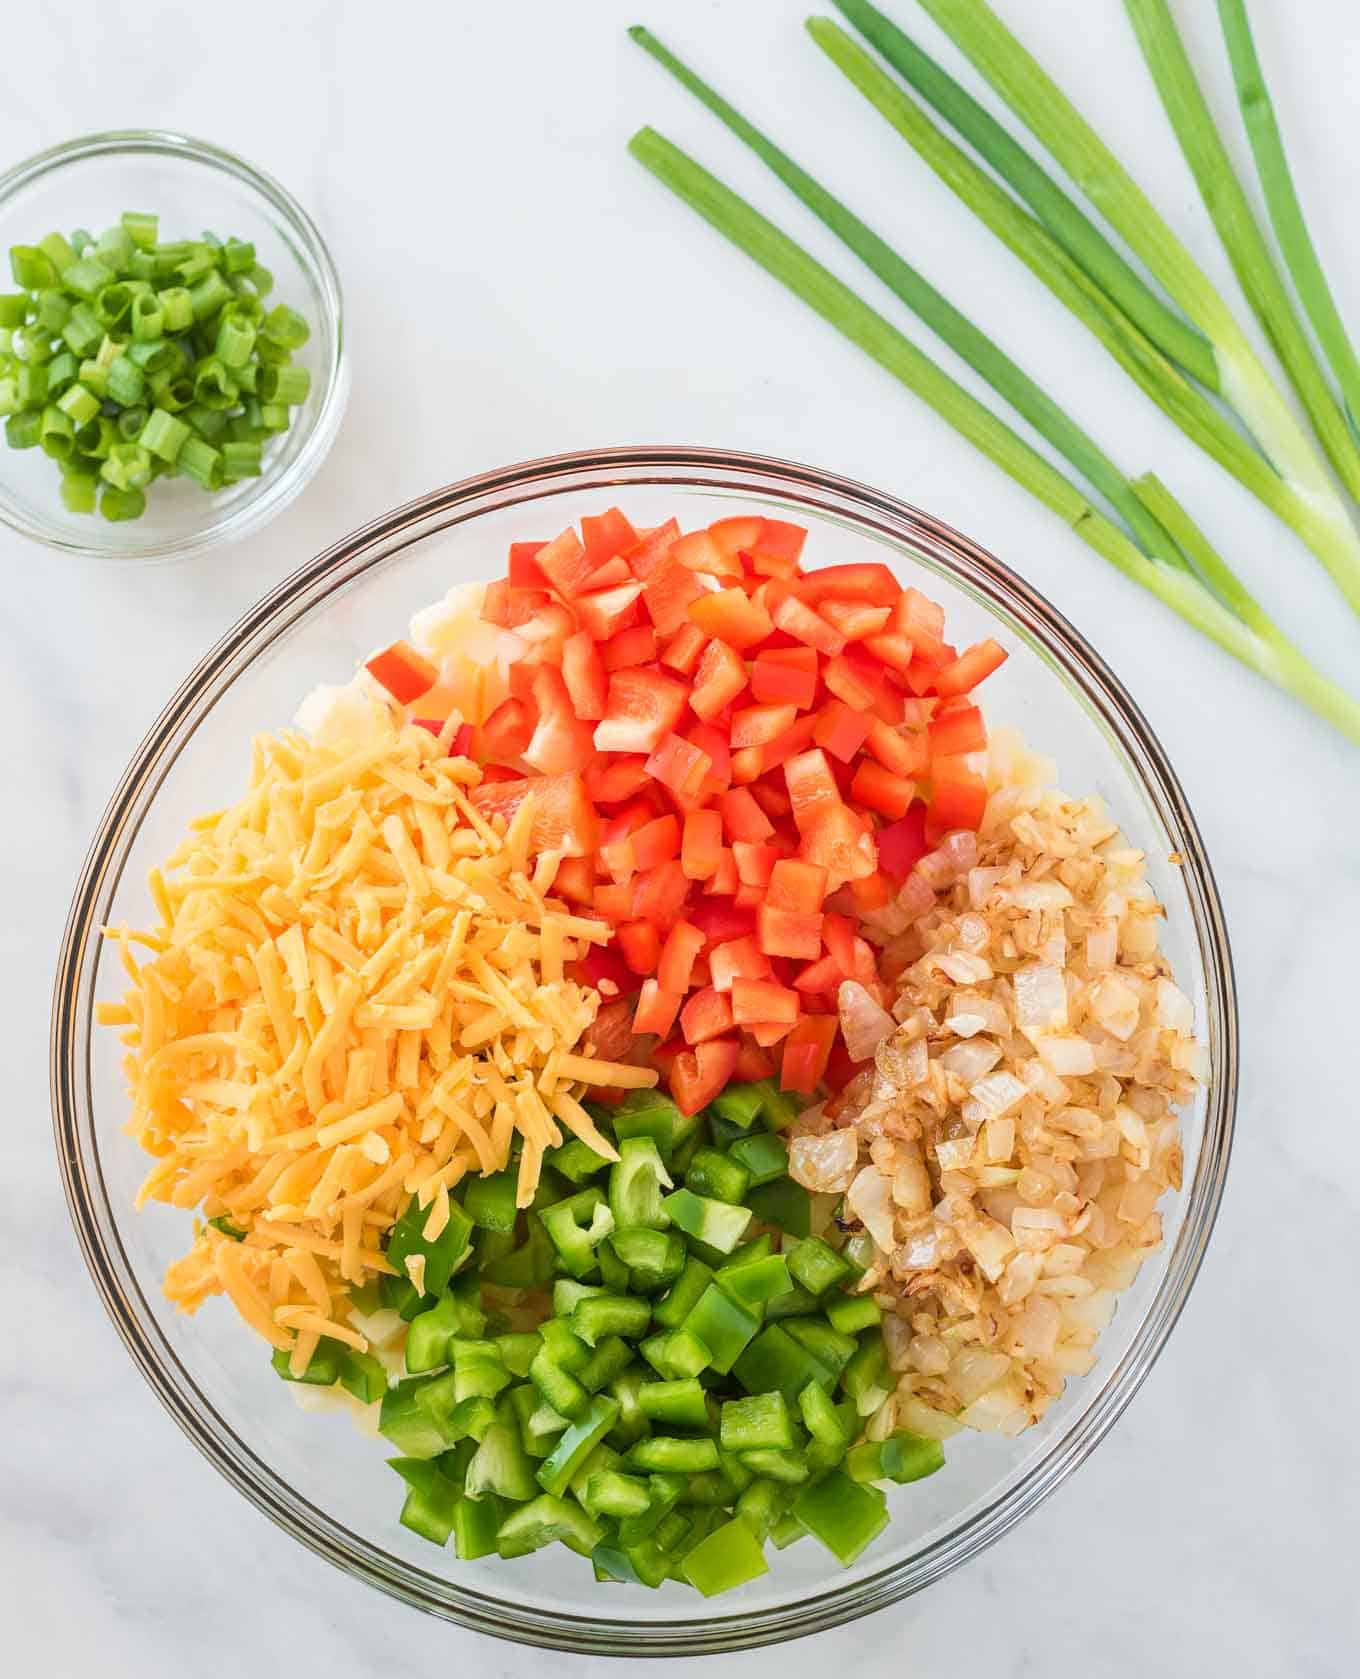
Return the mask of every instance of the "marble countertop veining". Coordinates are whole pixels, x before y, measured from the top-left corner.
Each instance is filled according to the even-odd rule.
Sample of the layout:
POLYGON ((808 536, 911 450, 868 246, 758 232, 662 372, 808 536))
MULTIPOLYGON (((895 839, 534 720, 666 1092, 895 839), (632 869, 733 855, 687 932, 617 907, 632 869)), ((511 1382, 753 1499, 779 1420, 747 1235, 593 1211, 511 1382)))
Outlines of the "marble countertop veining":
MULTIPOLYGON (((801 151, 1035 369, 1131 469, 1160 470, 1322 665, 1355 684, 1360 630, 1309 555, 1141 399, 1053 302, 835 81, 781 0, 672 0, 367 7, 240 0, 229 21, 165 0, 129 8, 53 0, 25 9, 0 108, 0 163, 101 126, 172 126, 235 146, 287 183, 321 222, 345 281, 355 394, 337 447, 308 492, 260 538, 183 564, 137 570, 70 561, 1 535, 0 697, 9 820, 0 847, 8 881, 0 991, 10 1039, 1 1251, 8 1330, 0 1344, 0 1391, 7 1445, 0 1477, 0 1591, 12 1671, 145 1679, 199 1672, 345 1672, 405 1679, 444 1670, 526 1679, 543 1658, 430 1622, 344 1578, 272 1528, 194 1453, 137 1377, 95 1299, 69 1228, 53 1165, 46 1097, 47 992, 73 877, 119 770, 189 665, 269 584, 358 523, 435 484, 511 460, 608 441, 710 442, 814 462, 920 501, 1014 563, 1095 641, 1159 730, 1201 822, 1227 906, 1241 987, 1244 1058, 1238 1140, 1221 1219, 1199 1283, 1165 1355, 1109 1439, 1039 1513, 965 1571, 849 1632, 726 1660, 723 1672, 761 1679, 842 1657, 847 1637, 863 1672, 1035 1679, 1063 1673, 1325 1679, 1356 1671, 1360 1480, 1355 1421, 1360 1211, 1355 1159, 1360 756, 1096 561, 1045 512, 683 213, 622 152, 631 130, 649 120, 722 171, 873 297, 884 296, 704 113, 628 44, 622 27, 642 15, 801 151)), ((1353 91, 1360 78, 1360 18, 1348 0, 1255 3, 1258 34, 1315 231, 1349 317, 1360 326, 1360 224, 1354 215, 1353 91)), ((1232 285, 1115 0, 1004 0, 1003 9, 1088 109, 1217 278, 1232 285)), ((1211 6, 1178 1, 1236 156, 1244 157, 1211 6)), ((604 1662, 567 1656, 554 1664, 565 1675, 604 1673, 604 1662)))

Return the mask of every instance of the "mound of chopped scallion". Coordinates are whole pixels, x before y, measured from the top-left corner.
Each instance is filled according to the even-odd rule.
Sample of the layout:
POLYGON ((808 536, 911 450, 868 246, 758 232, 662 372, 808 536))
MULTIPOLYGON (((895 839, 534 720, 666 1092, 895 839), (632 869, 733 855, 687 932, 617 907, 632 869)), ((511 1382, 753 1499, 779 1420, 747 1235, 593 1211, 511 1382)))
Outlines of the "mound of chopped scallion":
POLYGON ((11 246, 10 265, 16 292, 0 295, 0 411, 11 448, 41 448, 60 467, 62 500, 69 510, 119 521, 141 517, 152 480, 179 474, 211 492, 262 472, 264 451, 273 436, 288 431, 293 409, 307 399, 311 374, 292 359, 310 335, 306 319, 285 304, 265 308, 274 281, 249 242, 204 233, 199 240, 160 241, 157 216, 129 212, 97 237, 80 228, 68 236, 51 232, 33 246, 11 246))

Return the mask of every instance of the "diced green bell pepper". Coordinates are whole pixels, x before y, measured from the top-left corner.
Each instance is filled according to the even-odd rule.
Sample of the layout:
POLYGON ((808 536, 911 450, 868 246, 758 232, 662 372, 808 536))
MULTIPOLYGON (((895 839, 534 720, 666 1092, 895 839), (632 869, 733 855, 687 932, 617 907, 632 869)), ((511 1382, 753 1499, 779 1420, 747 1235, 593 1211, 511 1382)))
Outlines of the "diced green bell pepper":
POLYGON ((590 1515, 622 1520, 640 1515, 650 1507, 651 1497, 646 1480, 615 1470, 605 1470, 591 1475, 585 1486, 582 1501, 590 1515))
POLYGON ((756 1450, 791 1451, 795 1443, 792 1422, 786 1401, 780 1392, 773 1391, 724 1402, 721 1410, 720 1443, 724 1451, 742 1453, 756 1450))
POLYGON ((899 1484, 906 1484, 929 1476, 944 1467, 945 1455, 941 1441, 904 1432, 895 1434, 880 1442, 862 1442, 847 1453, 845 1466, 847 1474, 858 1483, 889 1479, 899 1484))
POLYGON ((678 1329, 714 1278, 714 1270, 696 1257, 690 1255, 680 1276, 670 1290, 654 1308, 654 1320, 664 1328, 678 1329))
POLYGON ((813 1439, 844 1453, 850 1438, 837 1408, 824 1388, 815 1381, 810 1381, 799 1394, 798 1403, 803 1422, 813 1439))
POLYGON ((498 1346, 494 1341, 453 1336, 449 1343, 455 1378, 455 1395, 458 1402, 477 1397, 493 1398, 511 1383, 512 1376, 502 1360, 498 1346))
POLYGON ((757 1476, 774 1480, 787 1485, 797 1485, 807 1481, 812 1473, 807 1453, 799 1448, 785 1449, 755 1448, 742 1454, 742 1462, 748 1470, 757 1476))
POLYGON ((838 1295, 826 1304, 826 1315, 833 1328, 844 1334, 856 1336, 863 1330, 881 1325, 883 1316, 882 1309, 871 1294, 851 1295, 838 1295))
POLYGON ((886 1348, 881 1331, 875 1329, 865 1332, 859 1339, 858 1347, 841 1372, 842 1387, 846 1395, 855 1401, 860 1414, 864 1415, 877 1408, 891 1384, 886 1348))
POLYGON ((837 1376, 841 1373, 857 1351, 856 1341, 851 1337, 842 1335, 824 1321, 814 1318, 797 1317, 787 1320, 787 1329, 790 1336, 837 1376))
POLYGON ((485 1493, 478 1500, 465 1496, 459 1499, 454 1513, 453 1536, 456 1555, 460 1561, 472 1561, 497 1552, 497 1533, 506 1512, 501 1500, 491 1493, 485 1493))
POLYGON ((596 1394, 581 1416, 569 1425, 551 1454, 537 1470, 537 1481, 548 1492, 560 1498, 581 1465, 614 1425, 619 1415, 619 1404, 616 1399, 596 1394))
POLYGON ((463 1198, 463 1210, 472 1224, 482 1229, 504 1234, 514 1232, 518 1215, 517 1198, 518 1170, 506 1170, 469 1179, 463 1198))
POLYGON ((681 1273, 685 1265, 686 1253, 683 1238, 674 1232, 635 1228, 615 1231, 604 1246, 612 1251, 620 1262, 628 1268, 631 1289, 644 1293, 653 1293, 673 1282, 681 1273))
POLYGON ((736 1514, 744 1521, 761 1543, 767 1540, 786 1508, 788 1497, 785 1487, 776 1481, 765 1478, 756 1478, 740 1493, 735 1506, 736 1514))
POLYGON ((461 1496, 457 1484, 445 1478, 435 1463, 422 1459, 398 1458, 389 1460, 390 1466, 407 1482, 408 1490, 399 1519, 403 1526, 440 1547, 445 1545, 454 1528, 456 1508, 461 1496))
POLYGON ((809 1381, 815 1381, 829 1391, 834 1385, 835 1375, 791 1336, 781 1324, 767 1324, 744 1351, 733 1367, 737 1379, 749 1393, 761 1393, 774 1390, 781 1392, 789 1406, 797 1404, 801 1391, 809 1381))
POLYGON ((562 1368, 574 1374, 583 1369, 590 1357, 590 1348, 572 1330, 569 1322, 562 1315, 544 1321, 539 1331, 543 1346, 543 1351, 562 1368))
POLYGON ((425 1261, 423 1278, 425 1290, 437 1297, 444 1293, 456 1268, 467 1255, 473 1231, 472 1222, 456 1203, 450 1203, 448 1220, 438 1237, 431 1241, 424 1239, 423 1230, 430 1215, 430 1208, 422 1208, 414 1198, 403 1216, 392 1229, 386 1252, 387 1260, 401 1273, 405 1273, 405 1261, 411 1257, 423 1257, 425 1261))
POLYGON ((790 1273, 798 1284, 815 1296, 820 1296, 833 1286, 844 1282, 852 1273, 852 1268, 836 1251, 818 1237, 810 1235, 802 1238, 787 1255, 790 1273))
POLYGON ((513 1406, 507 1406, 486 1433, 468 1467, 465 1488, 468 1498, 478 1498, 488 1493, 521 1504, 534 1497, 537 1490, 532 1462, 524 1449, 516 1422, 513 1406))
POLYGON ((697 1337, 709 1350, 709 1367, 722 1374, 730 1372, 738 1358, 760 1329, 759 1317, 725 1292, 715 1281, 705 1291, 687 1317, 681 1328, 697 1337))
POLYGON ((562 1368, 545 1344, 536 1354, 529 1367, 529 1377, 544 1403, 557 1413, 570 1418, 584 1415, 590 1403, 590 1393, 576 1376, 562 1368))
POLYGON ((576 1185, 581 1185, 599 1174, 610 1162, 606 1157, 597 1153, 580 1139, 573 1138, 560 1148, 550 1153, 546 1158, 546 1164, 576 1185))
POLYGON ((619 1416, 609 1437, 618 1445, 625 1448, 647 1433, 650 1425, 640 1409, 638 1393, 648 1378, 639 1365, 633 1365, 614 1378, 608 1385, 608 1391, 620 1406, 619 1416))
POLYGON ((782 1255, 769 1254, 740 1264, 733 1261, 719 1268, 715 1276, 715 1283, 732 1298, 747 1308, 760 1308, 791 1290, 788 1266, 782 1255))
POLYGON ((648 1134, 621 1138, 619 1145, 620 1159, 611 1167, 609 1182, 609 1205, 615 1227, 621 1230, 638 1228, 661 1229, 669 1222, 662 1198, 662 1189, 670 1187, 672 1181, 663 1161, 655 1138, 648 1134))
POLYGON ((404 1379, 388 1389, 382 1398, 379 1430, 405 1457, 427 1459, 437 1456, 452 1444, 441 1422, 419 1399, 421 1392, 435 1378, 419 1376, 404 1379))
POLYGON ((600 1340, 586 1365, 578 1372, 577 1379, 588 1392, 595 1393, 605 1387, 629 1365, 633 1358, 634 1348, 619 1335, 607 1335, 600 1340))
POLYGON ((769 1571, 761 1544, 749 1526, 739 1518, 734 1518, 713 1531, 686 1553, 682 1566, 683 1575, 704 1597, 711 1597, 741 1585, 769 1571))
POLYGON ((885 1499, 877 1490, 857 1483, 840 1470, 833 1470, 820 1480, 804 1488, 793 1503, 792 1512, 813 1535, 845 1566, 849 1566, 887 1525, 889 1517, 885 1499))
POLYGON ((605 1335, 618 1335, 636 1339, 644 1334, 650 1325, 652 1313, 651 1302, 640 1297, 603 1294, 579 1301, 572 1312, 571 1323, 572 1331, 591 1347, 595 1347, 605 1335))
POLYGON ((709 1437, 687 1437, 652 1435, 635 1443, 626 1455, 626 1461, 632 1468, 670 1474, 687 1474, 717 1468, 719 1461, 717 1443, 709 1437))
POLYGON ((342 1386, 363 1404, 370 1404, 382 1398, 388 1389, 387 1371, 379 1359, 371 1352, 360 1352, 355 1349, 344 1348, 340 1362, 340 1381, 342 1386))
POLYGON ((495 1343, 505 1368, 517 1379, 527 1377, 530 1364, 542 1345, 542 1336, 536 1331, 523 1331, 500 1334, 495 1337, 495 1343))
POLYGON ((300 1376, 293 1376, 290 1366, 290 1353, 286 1348, 274 1351, 271 1362, 276 1373, 286 1381, 318 1386, 332 1386, 341 1379, 341 1345, 330 1338, 324 1338, 317 1345, 305 1370, 300 1376))
POLYGON ((614 1228, 613 1217, 599 1189, 589 1188, 542 1210, 539 1215, 562 1268, 577 1279, 588 1277, 596 1268, 595 1248, 614 1228))
POLYGON ((406 1342, 405 1357, 407 1371, 413 1375, 442 1368, 449 1360, 449 1342, 462 1328, 462 1315, 458 1300, 451 1294, 444 1294, 428 1309, 420 1312, 412 1319, 406 1342))
POLYGON ((697 1195, 711 1198, 731 1204, 741 1203, 750 1185, 750 1174, 738 1161, 714 1148, 700 1147, 694 1155, 685 1177, 685 1186, 697 1195))
POLYGON ((505 1288, 540 1289, 545 1287, 552 1281, 555 1251, 539 1216, 531 1211, 526 1217, 526 1240, 511 1252, 488 1260, 482 1267, 482 1277, 488 1283, 505 1288))
POLYGON ((638 1403, 643 1415, 650 1421, 680 1427, 707 1429, 710 1421, 704 1389, 695 1377, 684 1379, 643 1383, 637 1392, 638 1403))
POLYGON ((737 1245, 751 1220, 752 1214, 748 1208, 733 1206, 721 1201, 696 1195, 690 1190, 682 1188, 665 1197, 662 1203, 674 1224, 687 1235, 725 1254, 730 1254, 737 1245))
POLYGON ((757 1219, 795 1237, 807 1237, 811 1228, 811 1199, 808 1191, 786 1175, 749 1190, 745 1202, 757 1219))
POLYGON ((751 1187, 757 1187, 787 1176, 788 1147, 779 1136, 764 1131, 735 1139, 729 1146, 728 1154, 747 1171, 751 1187))
POLYGON ((683 1327, 677 1330, 662 1332, 641 1343, 638 1350, 663 1380, 675 1380, 698 1376, 709 1367, 711 1354, 708 1346, 691 1331, 683 1327))
POLYGON ((505 1517, 497 1533, 497 1549, 502 1558, 511 1558, 528 1554, 556 1541, 585 1556, 589 1556, 604 1537, 604 1530, 585 1510, 556 1496, 542 1493, 505 1517))

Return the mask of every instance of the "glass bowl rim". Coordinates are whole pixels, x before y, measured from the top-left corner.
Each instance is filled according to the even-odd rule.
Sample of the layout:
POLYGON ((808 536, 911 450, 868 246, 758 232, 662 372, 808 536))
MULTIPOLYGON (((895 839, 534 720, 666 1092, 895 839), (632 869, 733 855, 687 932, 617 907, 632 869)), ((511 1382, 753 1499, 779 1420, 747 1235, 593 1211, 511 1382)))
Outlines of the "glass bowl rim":
POLYGON ((271 175, 226 148, 172 129, 113 129, 87 134, 37 152, 0 173, 0 213, 21 190, 71 165, 104 156, 143 155, 173 157, 210 167, 251 189, 288 223, 319 293, 334 339, 333 353, 323 371, 324 393, 298 455, 284 472, 263 476, 258 493, 182 537, 154 539, 116 549, 95 540, 79 540, 14 503, 0 479, 0 522, 24 536, 71 555, 133 563, 181 558, 256 531, 290 503, 317 471, 335 440, 348 398, 349 374, 345 344, 342 288, 329 248, 314 221, 294 195, 271 175))
POLYGON ((1231 1149, 1238 1081, 1238 1025, 1232 958, 1219 895, 1197 826, 1165 753, 1139 708, 1099 655, 1048 601, 989 552, 913 505, 845 477, 757 454, 703 447, 627 445, 539 458, 467 478, 414 499, 344 537, 284 579, 217 642, 179 687, 136 752, 106 808, 82 869, 65 930, 54 982, 50 1066, 54 1137, 69 1212, 86 1264, 115 1327, 158 1399, 208 1460, 277 1525, 336 1566, 413 1606, 482 1633, 563 1651, 632 1657, 711 1654, 755 1647, 832 1628, 913 1594, 979 1553, 1039 1506, 1090 1453, 1125 1409, 1158 1357, 1188 1298, 1217 1215, 1231 1149), (501 508, 553 494, 649 483, 771 496, 868 533, 921 548, 956 582, 1018 620, 1105 722, 1179 852, 1204 978, 1212 1060, 1202 1145, 1185 1196, 1185 1219, 1155 1294, 1125 1352, 1026 1476, 920 1551, 846 1584, 819 1590, 787 1605, 692 1620, 638 1622, 544 1610, 458 1585, 383 1552, 297 1494, 242 1441, 197 1388, 145 1306, 113 1218, 96 1147, 87 1163, 81 1141, 93 1123, 89 1060, 98 906, 120 877, 136 830, 168 771, 216 700, 267 646, 328 594, 433 533, 501 508))

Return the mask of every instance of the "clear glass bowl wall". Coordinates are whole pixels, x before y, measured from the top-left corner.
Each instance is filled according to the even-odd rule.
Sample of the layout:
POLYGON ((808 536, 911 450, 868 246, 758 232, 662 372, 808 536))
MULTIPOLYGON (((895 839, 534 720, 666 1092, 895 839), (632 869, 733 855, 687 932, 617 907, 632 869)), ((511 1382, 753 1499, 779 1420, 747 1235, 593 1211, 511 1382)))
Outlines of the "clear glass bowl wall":
POLYGON ((133 1356, 167 1408, 209 1459, 275 1522, 345 1570, 419 1607, 497 1635, 581 1652, 695 1654, 765 1643, 841 1623, 914 1592, 974 1555, 1036 1506, 1094 1448, 1148 1372, 1186 1299, 1212 1226, 1228 1156, 1236 1083, 1236 1030, 1230 958, 1214 883, 1192 818, 1170 768, 1135 704, 1076 631, 996 560, 927 515, 866 487, 777 461, 699 449, 622 449, 528 463, 437 491, 375 522, 295 572, 221 641, 172 699, 115 794, 79 885, 60 965, 54 1011, 53 1082, 58 1150, 74 1220, 96 1283, 133 1356), (878 559, 943 603, 957 644, 997 634, 1012 656, 986 689, 989 720, 1014 725, 1059 763, 1064 788, 1103 795, 1131 842, 1147 851, 1150 877, 1167 909, 1163 943, 1211 1049, 1212 1081, 1184 1119, 1185 1189, 1164 1203, 1166 1247, 1145 1265, 1102 1339, 1099 1364, 1018 1441, 963 1434, 950 1443, 944 1472, 891 1494, 894 1522, 851 1570, 842 1570, 811 1540, 773 1556, 769 1575, 710 1605, 677 1585, 654 1592, 595 1584, 588 1563, 558 1548, 513 1562, 460 1563, 397 1526, 400 1492, 380 1441, 362 1437, 345 1416, 305 1414, 270 1370, 264 1345, 218 1300, 191 1319, 177 1316, 160 1295, 162 1271, 186 1246, 188 1215, 155 1204, 139 1215, 131 1204, 148 1162, 120 1131, 127 1111, 115 1033, 91 1030, 93 999, 121 992, 118 957, 96 937, 100 924, 149 921, 144 873, 179 841, 188 818, 235 797, 246 781, 251 735, 284 725, 314 683, 346 680, 358 662, 454 583, 501 573, 510 540, 544 536, 615 501, 640 525, 676 515, 687 528, 739 509, 759 508, 808 524, 811 566, 878 559))

